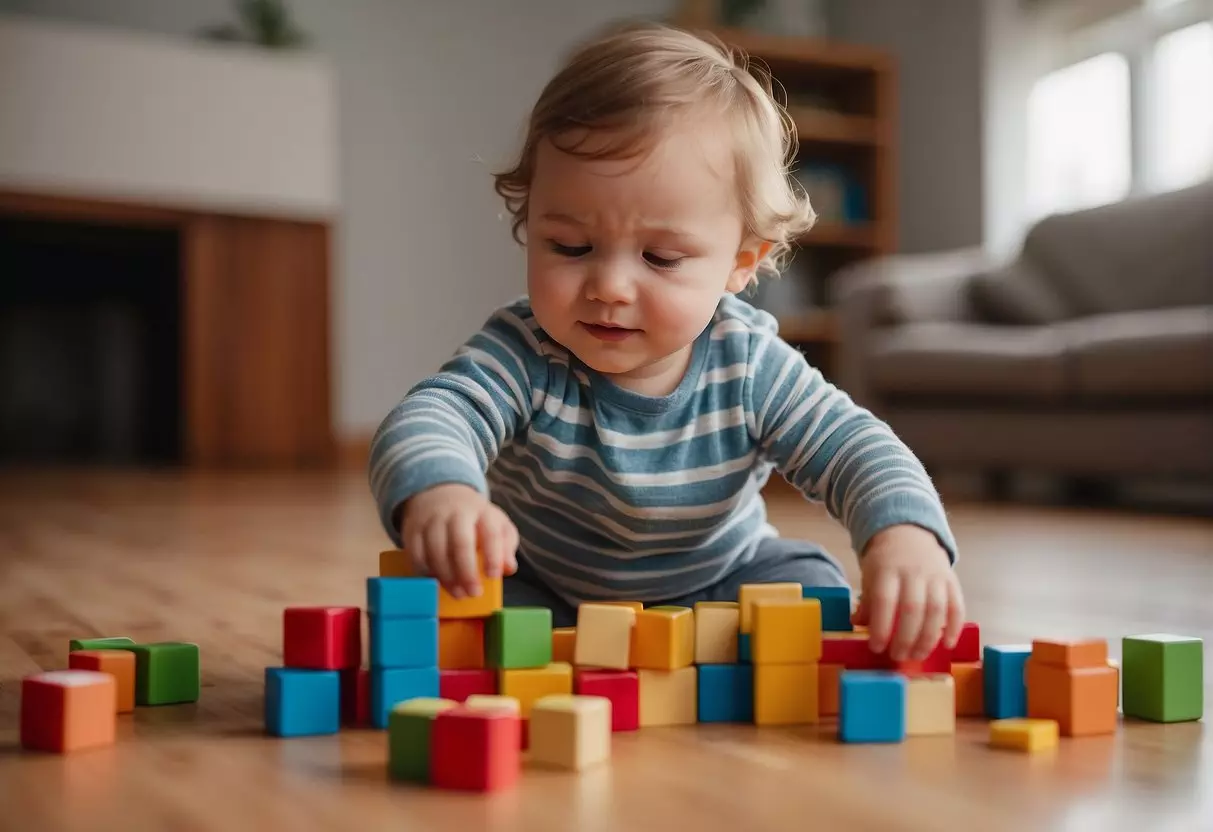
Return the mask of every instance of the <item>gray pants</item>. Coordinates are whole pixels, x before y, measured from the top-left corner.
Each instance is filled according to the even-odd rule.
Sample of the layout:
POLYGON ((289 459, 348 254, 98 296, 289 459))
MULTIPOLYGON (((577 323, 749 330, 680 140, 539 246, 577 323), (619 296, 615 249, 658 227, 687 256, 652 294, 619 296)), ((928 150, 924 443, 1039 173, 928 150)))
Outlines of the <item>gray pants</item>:
MULTIPOLYGON (((736 601, 740 585, 750 583, 793 582, 816 587, 849 586, 841 565, 823 549, 806 541, 772 538, 761 542, 750 562, 739 567, 718 583, 692 594, 660 601, 646 602, 646 607, 660 604, 691 607, 698 601, 736 601)), ((503 581, 504 606, 538 606, 552 609, 553 627, 568 627, 576 625, 576 609, 543 583, 520 556, 518 572, 503 581)))

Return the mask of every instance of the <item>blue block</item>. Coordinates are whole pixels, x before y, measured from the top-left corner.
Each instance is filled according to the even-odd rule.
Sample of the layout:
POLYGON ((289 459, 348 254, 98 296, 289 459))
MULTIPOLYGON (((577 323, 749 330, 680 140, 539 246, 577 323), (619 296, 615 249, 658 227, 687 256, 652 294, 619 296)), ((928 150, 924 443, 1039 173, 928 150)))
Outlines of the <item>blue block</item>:
POLYGON ((1013 645, 986 645, 983 650, 983 689, 985 714, 992 719, 1027 717, 1026 662, 1032 652, 1031 644, 1013 645))
POLYGON ((821 587, 803 586, 802 591, 802 597, 818 599, 821 603, 823 631, 834 632, 853 631, 853 625, 851 619, 851 591, 849 587, 821 587))
POLYGON ((371 721, 375 728, 386 729, 388 722, 388 715, 393 706, 401 702, 420 697, 433 698, 439 697, 439 669, 435 666, 423 668, 372 668, 370 673, 371 691, 371 721))
POLYGON ((387 618, 380 616, 369 616, 369 657, 371 667, 427 668, 438 666, 438 618, 387 618))
POLYGON ((266 667, 264 677, 264 718, 266 730, 274 736, 291 737, 336 734, 340 728, 340 681, 338 671, 272 667, 266 667))
POLYGON ((436 618, 438 614, 438 583, 436 579, 427 577, 369 577, 367 581, 367 611, 369 615, 393 617, 436 618))
POLYGON ((738 633, 738 662, 748 664, 752 663, 751 646, 751 635, 747 633, 738 633))
POLYGON ((753 665, 745 664, 698 665, 697 693, 698 699, 698 722, 754 722, 754 686, 753 665))
POLYGON ((906 734, 906 715, 907 679, 904 675, 889 671, 842 671, 839 680, 838 736, 841 741, 849 743, 894 743, 904 741, 906 734))

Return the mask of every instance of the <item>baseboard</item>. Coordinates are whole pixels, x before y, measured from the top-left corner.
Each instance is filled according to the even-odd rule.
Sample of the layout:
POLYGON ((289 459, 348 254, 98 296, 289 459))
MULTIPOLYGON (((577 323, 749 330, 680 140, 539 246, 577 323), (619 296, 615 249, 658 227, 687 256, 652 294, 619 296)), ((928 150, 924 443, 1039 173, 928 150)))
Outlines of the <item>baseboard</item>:
POLYGON ((349 435, 337 438, 335 460, 337 467, 343 470, 366 470, 368 464, 370 447, 373 437, 372 433, 349 435))

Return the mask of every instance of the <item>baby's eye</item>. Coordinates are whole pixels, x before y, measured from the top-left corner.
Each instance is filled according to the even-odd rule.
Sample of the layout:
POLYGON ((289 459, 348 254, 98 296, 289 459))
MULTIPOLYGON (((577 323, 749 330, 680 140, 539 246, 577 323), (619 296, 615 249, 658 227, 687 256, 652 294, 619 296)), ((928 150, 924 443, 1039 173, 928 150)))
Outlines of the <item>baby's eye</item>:
POLYGON ((574 246, 565 245, 554 240, 549 240, 548 242, 552 251, 562 256, 576 258, 583 256, 591 251, 591 246, 588 245, 574 246))
POLYGON ((677 268, 684 258, 680 257, 669 258, 660 256, 651 252, 646 252, 644 256, 647 262, 652 266, 663 269, 673 269, 677 268))

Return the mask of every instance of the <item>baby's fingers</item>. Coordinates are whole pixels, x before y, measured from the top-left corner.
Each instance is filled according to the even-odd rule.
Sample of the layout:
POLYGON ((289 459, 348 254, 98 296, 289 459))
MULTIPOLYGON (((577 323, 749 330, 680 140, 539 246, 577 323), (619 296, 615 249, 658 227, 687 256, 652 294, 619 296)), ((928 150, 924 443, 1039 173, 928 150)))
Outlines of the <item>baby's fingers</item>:
POLYGON ((925 659, 937 645, 946 622, 950 603, 947 581, 935 579, 929 582, 926 587, 925 613, 918 637, 912 647, 911 658, 915 660, 925 659))
POLYGON ((487 578, 496 578, 502 576, 505 559, 505 542, 500 520, 494 512, 488 511, 482 513, 477 524, 476 530, 484 560, 484 570, 487 578))
POLYGON ((903 578, 900 584, 900 595, 896 629, 890 652, 890 657, 897 661, 902 661, 909 658, 921 632, 925 614, 926 598, 926 584, 920 577, 903 578))
POLYGON ((967 614, 961 591, 958 582, 953 579, 948 582, 947 587, 949 602, 948 618, 944 637, 946 645, 950 649, 955 648, 963 629, 967 614))
POLYGON ((448 560, 451 570, 451 594, 456 597, 461 597, 465 594, 475 596, 480 594, 479 570, 477 560, 477 547, 475 517, 460 512, 452 516, 449 522, 448 532, 450 536, 448 560))
POLYGON ((882 572, 872 583, 871 589, 865 592, 861 605, 861 612, 868 622, 870 649, 876 653, 882 653, 888 646, 892 631, 901 589, 899 576, 894 572, 882 572))

